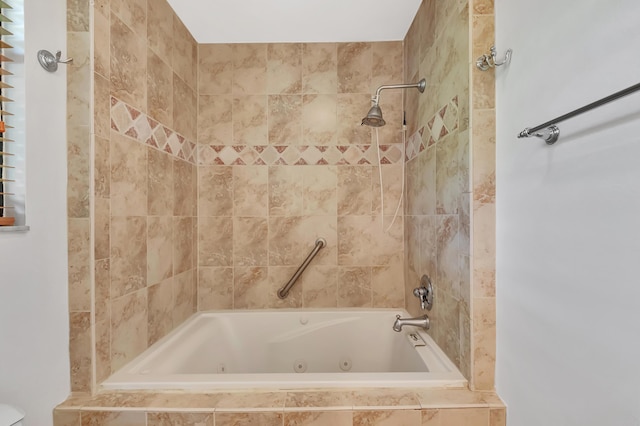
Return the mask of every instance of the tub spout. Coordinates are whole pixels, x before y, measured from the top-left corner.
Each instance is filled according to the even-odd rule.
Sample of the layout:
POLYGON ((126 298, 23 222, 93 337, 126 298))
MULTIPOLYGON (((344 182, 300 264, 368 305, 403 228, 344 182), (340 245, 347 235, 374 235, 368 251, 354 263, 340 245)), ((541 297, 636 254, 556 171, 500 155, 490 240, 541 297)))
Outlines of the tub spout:
POLYGON ((427 315, 419 317, 413 318, 401 318, 400 315, 396 315, 396 320, 393 326, 393 331, 400 332, 405 325, 419 327, 423 328, 427 331, 430 327, 430 321, 427 315))

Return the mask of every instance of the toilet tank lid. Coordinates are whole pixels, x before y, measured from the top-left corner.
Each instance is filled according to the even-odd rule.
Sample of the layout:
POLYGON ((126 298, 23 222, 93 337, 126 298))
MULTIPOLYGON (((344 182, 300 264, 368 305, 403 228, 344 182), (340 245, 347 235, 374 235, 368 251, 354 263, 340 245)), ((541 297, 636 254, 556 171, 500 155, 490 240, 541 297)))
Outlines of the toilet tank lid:
POLYGON ((0 404, 0 426, 8 426, 13 425, 24 418, 25 413, 18 409, 14 407, 4 404, 0 404))

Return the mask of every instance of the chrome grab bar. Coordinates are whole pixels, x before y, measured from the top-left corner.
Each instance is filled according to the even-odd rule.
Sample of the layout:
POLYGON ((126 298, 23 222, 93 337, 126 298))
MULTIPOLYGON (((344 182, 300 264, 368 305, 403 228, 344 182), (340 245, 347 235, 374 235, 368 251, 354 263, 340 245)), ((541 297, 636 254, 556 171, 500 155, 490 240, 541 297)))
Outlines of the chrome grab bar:
POLYGON ((323 238, 318 238, 315 242, 314 247, 307 257, 289 280, 282 288, 278 290, 277 294, 280 299, 284 299, 287 297, 290 290, 305 270, 310 263, 320 250, 326 246, 326 240, 323 238))

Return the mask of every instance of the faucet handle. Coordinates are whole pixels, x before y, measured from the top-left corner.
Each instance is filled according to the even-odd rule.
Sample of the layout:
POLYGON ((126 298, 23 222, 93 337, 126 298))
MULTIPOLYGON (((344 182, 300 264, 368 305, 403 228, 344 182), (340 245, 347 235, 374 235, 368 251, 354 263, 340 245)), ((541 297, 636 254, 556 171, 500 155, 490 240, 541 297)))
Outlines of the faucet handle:
POLYGON ((421 277, 421 286, 414 289, 413 292, 414 296, 420 300, 422 310, 431 310, 433 305, 433 286, 429 277, 426 274, 421 277))

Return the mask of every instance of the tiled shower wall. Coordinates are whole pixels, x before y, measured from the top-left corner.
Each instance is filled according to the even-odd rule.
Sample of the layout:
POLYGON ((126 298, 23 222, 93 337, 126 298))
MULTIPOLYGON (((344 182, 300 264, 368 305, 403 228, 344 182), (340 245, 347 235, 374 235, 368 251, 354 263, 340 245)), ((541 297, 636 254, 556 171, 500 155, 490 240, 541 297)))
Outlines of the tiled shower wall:
POLYGON ((196 70, 197 45, 189 33, 165 0, 149 1, 95 1, 94 12, 94 121, 95 137, 94 148, 95 304, 94 309, 96 382, 100 382, 191 315, 196 308, 196 193, 197 171, 195 162, 196 70))
POLYGON ((400 307, 404 305, 403 282, 403 216, 401 207, 397 218, 392 221, 400 196, 402 184, 402 91, 383 92, 381 105, 388 125, 380 130, 384 199, 384 219, 381 207, 375 132, 359 123, 370 107, 371 95, 379 85, 403 81, 402 42, 379 43, 273 44, 199 45, 198 153, 199 163, 198 202, 198 226, 199 266, 198 305, 199 310, 293 307, 400 307), (285 300, 279 300, 276 294, 304 259, 320 236, 328 242, 285 300))
POLYGON ((424 0, 405 40, 405 68, 407 80, 412 80, 423 75, 427 77, 427 89, 423 95, 409 94, 406 100, 411 136, 408 144, 407 183, 407 203, 405 232, 406 256, 406 289, 407 307, 413 314, 421 314, 417 301, 410 293, 417 286, 423 273, 430 276, 435 288, 434 308, 429 314, 432 319, 431 335, 466 377, 470 378, 471 346, 470 199, 469 128, 469 11, 466 1, 450 0, 444 1, 424 0))

